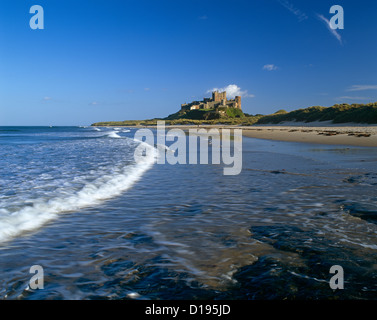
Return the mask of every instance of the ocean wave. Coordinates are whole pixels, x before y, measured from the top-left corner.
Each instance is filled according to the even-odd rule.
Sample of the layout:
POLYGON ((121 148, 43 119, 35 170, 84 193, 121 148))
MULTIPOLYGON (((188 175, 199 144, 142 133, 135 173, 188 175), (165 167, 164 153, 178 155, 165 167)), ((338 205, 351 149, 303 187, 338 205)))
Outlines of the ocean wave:
POLYGON ((111 131, 107 133, 106 133, 105 137, 106 136, 110 138, 115 138, 117 139, 122 137, 118 135, 119 131, 111 131))
MULTIPOLYGON (((1 209, 0 222, 0 243, 7 241, 25 232, 33 231, 41 227, 47 223, 57 218, 60 214, 74 211, 83 208, 97 205, 108 199, 118 196, 130 188, 141 178, 144 173, 152 167, 155 161, 156 153, 154 147, 152 152, 148 152, 149 156, 144 158, 136 163, 131 165, 125 165, 121 170, 111 174, 105 174, 92 181, 87 183, 78 191, 68 190, 65 195, 52 196, 48 198, 40 198, 30 202, 13 213, 5 209, 1 209)), ((146 143, 146 148, 151 148, 146 143)))

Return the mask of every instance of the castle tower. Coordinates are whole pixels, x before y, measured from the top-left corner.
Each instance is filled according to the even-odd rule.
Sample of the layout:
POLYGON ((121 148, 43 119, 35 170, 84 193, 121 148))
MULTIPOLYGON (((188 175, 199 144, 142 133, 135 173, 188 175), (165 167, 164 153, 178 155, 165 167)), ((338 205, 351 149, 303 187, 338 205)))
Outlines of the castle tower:
POLYGON ((235 96, 236 108, 241 109, 241 96, 235 96))
POLYGON ((212 100, 215 102, 221 102, 223 100, 227 101, 226 100, 226 91, 219 93, 221 92, 215 91, 213 92, 212 93, 212 100))

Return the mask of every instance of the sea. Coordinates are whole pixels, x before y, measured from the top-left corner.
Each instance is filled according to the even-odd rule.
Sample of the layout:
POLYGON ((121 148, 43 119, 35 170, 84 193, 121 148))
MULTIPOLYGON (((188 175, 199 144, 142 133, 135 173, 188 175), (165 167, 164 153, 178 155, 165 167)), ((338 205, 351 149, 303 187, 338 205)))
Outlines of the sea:
POLYGON ((224 175, 224 164, 157 164, 155 158, 163 149, 153 145, 153 151, 141 161, 135 161, 135 151, 143 142, 134 138, 137 128, 80 127, 0 127, 0 299, 11 300, 89 300, 93 299, 128 300, 320 300, 350 299, 377 300, 377 148, 274 141, 242 137, 242 171, 237 175, 224 175), (44 272, 39 274, 38 287, 33 286, 32 278, 36 275, 34 265, 44 272))

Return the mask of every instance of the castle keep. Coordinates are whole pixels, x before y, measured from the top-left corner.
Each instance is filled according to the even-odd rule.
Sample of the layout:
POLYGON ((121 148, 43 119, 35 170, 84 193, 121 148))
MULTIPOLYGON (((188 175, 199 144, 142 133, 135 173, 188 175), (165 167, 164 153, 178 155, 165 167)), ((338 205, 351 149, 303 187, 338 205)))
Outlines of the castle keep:
POLYGON ((232 108, 236 108, 242 110, 241 107, 241 97, 239 96, 235 96, 235 99, 227 100, 226 95, 226 91, 222 92, 221 92, 216 91, 212 92, 212 98, 204 98, 203 101, 194 101, 190 103, 186 103, 181 105, 181 110, 184 111, 199 109, 218 109, 219 107, 232 108))

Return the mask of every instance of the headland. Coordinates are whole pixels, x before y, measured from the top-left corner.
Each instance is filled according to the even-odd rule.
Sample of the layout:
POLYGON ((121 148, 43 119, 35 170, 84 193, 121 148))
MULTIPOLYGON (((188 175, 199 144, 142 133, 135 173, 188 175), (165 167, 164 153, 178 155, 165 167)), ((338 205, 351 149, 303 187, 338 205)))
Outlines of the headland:
POLYGON ((328 107, 315 106, 303 109, 299 109, 289 112, 281 109, 273 114, 267 115, 256 114, 252 115, 243 112, 241 108, 241 97, 228 100, 225 92, 212 92, 212 98, 205 98, 201 101, 182 104, 179 111, 164 118, 144 120, 134 120, 101 122, 92 124, 92 126, 125 127, 156 127, 158 121, 165 121, 166 128, 172 128, 176 127, 184 130, 192 128, 217 128, 242 129, 243 136, 252 138, 320 144, 344 145, 370 147, 377 147, 377 102, 366 104, 338 104, 328 107))

